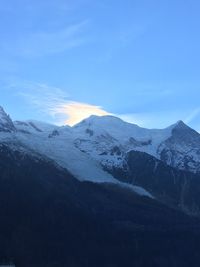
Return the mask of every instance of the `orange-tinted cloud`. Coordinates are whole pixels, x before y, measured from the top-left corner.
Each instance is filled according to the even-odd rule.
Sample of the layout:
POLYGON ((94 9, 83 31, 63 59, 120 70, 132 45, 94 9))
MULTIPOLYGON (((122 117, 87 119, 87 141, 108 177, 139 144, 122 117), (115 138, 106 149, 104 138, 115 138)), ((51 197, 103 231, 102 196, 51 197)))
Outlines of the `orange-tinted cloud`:
POLYGON ((66 124, 72 126, 78 123, 84 119, 92 115, 102 116, 107 115, 109 115, 109 113, 104 110, 99 106, 92 105, 84 103, 76 102, 69 102, 57 108, 57 112, 62 114, 66 114, 67 119, 66 120, 66 124))

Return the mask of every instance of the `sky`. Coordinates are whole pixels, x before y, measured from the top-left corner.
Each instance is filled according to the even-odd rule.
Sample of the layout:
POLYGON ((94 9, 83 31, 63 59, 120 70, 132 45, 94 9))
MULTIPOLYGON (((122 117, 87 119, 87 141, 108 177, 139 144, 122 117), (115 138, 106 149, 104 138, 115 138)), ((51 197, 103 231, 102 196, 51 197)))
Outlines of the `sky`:
POLYGON ((179 120, 183 121, 200 132, 200 15, 200 2, 196 0, 71 0, 0 0, 0 103, 14 120, 24 120, 31 119, 40 120, 60 125, 67 124, 71 125, 92 114, 99 115, 105 115, 110 114, 147 128, 163 128, 179 120))

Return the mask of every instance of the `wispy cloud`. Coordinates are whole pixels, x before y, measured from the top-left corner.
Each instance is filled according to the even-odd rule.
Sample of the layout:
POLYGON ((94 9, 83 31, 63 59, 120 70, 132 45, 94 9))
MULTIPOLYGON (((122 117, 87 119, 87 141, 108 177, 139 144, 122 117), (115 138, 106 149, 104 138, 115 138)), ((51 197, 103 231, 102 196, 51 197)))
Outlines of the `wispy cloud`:
POLYGON ((90 21, 86 20, 79 23, 75 24, 67 26, 67 27, 51 31, 34 32, 30 34, 25 35, 16 38, 14 43, 8 41, 1 43, 1 47, 4 51, 18 55, 26 57, 33 57, 42 56, 59 53, 78 46, 82 45, 88 41, 84 34, 86 26, 90 21))
POLYGON ((27 82, 23 83, 17 83, 10 85, 10 88, 21 88, 17 94, 23 98, 28 103, 38 111, 42 113, 50 116, 54 122, 60 125, 67 124, 71 126, 92 115, 96 115, 101 116, 110 114, 104 110, 101 106, 93 105, 86 103, 79 102, 71 100, 70 96, 63 90, 59 88, 46 85, 46 84, 27 82))
MULTIPOLYGON (((173 123, 181 118, 179 113, 177 111, 175 115, 173 111, 170 115, 168 110, 166 113, 161 112, 159 115, 156 113, 140 113, 114 114, 107 111, 103 107, 96 105, 74 101, 72 98, 67 92, 67 90, 63 90, 60 88, 55 87, 40 83, 30 82, 20 82, 16 83, 12 83, 9 87, 15 89, 14 92, 18 91, 18 96, 22 97, 35 111, 40 113, 49 117, 51 121, 59 125, 67 124, 71 126, 92 115, 102 116, 107 115, 113 115, 118 117, 128 122, 133 123, 139 125, 143 127, 157 127, 158 124, 161 127, 165 127, 173 123), (163 124, 160 122, 163 121, 163 124)), ((147 95, 153 90, 145 90, 141 93, 147 95)), ((164 95, 170 93, 165 90, 164 95)))
POLYGON ((200 108, 197 108, 195 109, 186 117, 184 121, 187 123, 190 123, 200 115, 200 108))
POLYGON ((25 82, 18 84, 18 83, 10 85, 11 88, 20 88, 20 90, 17 94, 22 97, 28 102, 43 112, 49 114, 53 116, 55 115, 55 107, 64 105, 67 100, 68 96, 64 91, 59 88, 50 86, 40 83, 25 82))

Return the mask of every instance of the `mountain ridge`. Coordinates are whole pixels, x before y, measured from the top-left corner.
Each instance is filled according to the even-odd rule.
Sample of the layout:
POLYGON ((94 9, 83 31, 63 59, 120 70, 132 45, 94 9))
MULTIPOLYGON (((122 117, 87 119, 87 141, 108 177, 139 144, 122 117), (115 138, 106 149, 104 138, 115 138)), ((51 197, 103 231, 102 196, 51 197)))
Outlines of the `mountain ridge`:
POLYGON ((33 134, 39 138, 48 136, 54 138, 54 140, 65 139, 82 152, 88 154, 89 156, 103 165, 123 165, 123 159, 122 154, 126 154, 128 151, 133 150, 147 153, 163 161, 167 164, 173 167, 194 172, 200 172, 200 137, 199 133, 187 126, 183 121, 179 121, 172 125, 163 129, 148 129, 140 127, 134 124, 128 123, 114 116, 97 116, 93 115, 72 127, 66 126, 58 126, 32 120, 26 121, 19 121, 13 122, 1 107, 0 111, 2 119, 0 121, 0 125, 4 132, 17 132, 16 135, 23 134, 22 139, 26 139, 26 134, 33 134), (112 151, 118 150, 118 155, 112 151))
MULTIPOLYGON (((143 172, 141 180, 133 179, 134 175, 140 176, 141 168, 135 169, 135 174, 131 169, 134 162, 130 163, 129 156, 134 151, 141 162, 145 167, 147 163, 146 157, 140 157, 140 153, 146 153, 151 161, 159 161, 163 163, 162 171, 154 173, 154 164, 150 166, 149 173, 153 173, 151 178, 154 183, 154 176, 158 177, 164 175, 168 177, 167 185, 173 191, 177 187, 181 197, 183 182, 178 178, 178 185, 172 183, 174 174, 173 169, 177 169, 176 177, 184 177, 185 174, 180 171, 190 172, 197 175, 191 175, 195 181, 200 171, 200 135, 195 131, 180 121, 164 129, 145 129, 133 124, 127 123, 122 120, 112 116, 92 116, 73 127, 64 126, 62 127, 31 120, 25 121, 15 121, 13 124, 16 130, 6 133, 0 133, 0 141, 8 144, 15 149, 13 142, 17 143, 21 150, 37 153, 53 161, 61 167, 66 169, 76 177, 79 181, 90 181, 96 183, 108 183, 117 184, 122 187, 130 189, 142 196, 156 197, 162 201, 161 191, 165 191, 167 195, 166 199, 170 199, 170 192, 165 190, 166 183, 162 183, 160 177, 159 186, 160 193, 155 187, 150 187, 144 179, 148 180, 147 174, 143 172)), ((175 201, 176 195, 172 201, 186 210, 182 203, 187 203, 187 210, 192 209, 197 215, 200 204, 197 196, 192 204, 185 199, 187 196, 191 197, 191 190, 184 196, 184 201, 179 199, 175 201), (192 208, 193 203, 198 208, 192 208)), ((186 175, 190 185, 190 175, 186 175)), ((198 189, 200 183, 196 182, 198 189)), ((165 201, 169 205, 171 201, 165 201)))

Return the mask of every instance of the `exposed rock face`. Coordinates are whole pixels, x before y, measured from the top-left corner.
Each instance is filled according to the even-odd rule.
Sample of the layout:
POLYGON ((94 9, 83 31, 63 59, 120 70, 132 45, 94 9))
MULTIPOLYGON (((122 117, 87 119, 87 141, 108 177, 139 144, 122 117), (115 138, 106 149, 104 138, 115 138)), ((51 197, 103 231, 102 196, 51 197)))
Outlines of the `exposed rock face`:
POLYGON ((143 188, 149 192, 158 200, 170 206, 180 209, 186 213, 195 215, 200 216, 200 175, 191 172, 179 170, 168 165, 154 157, 144 152, 130 151, 126 155, 122 166, 118 167, 119 166, 107 167, 106 170, 121 181, 135 185, 143 188))

